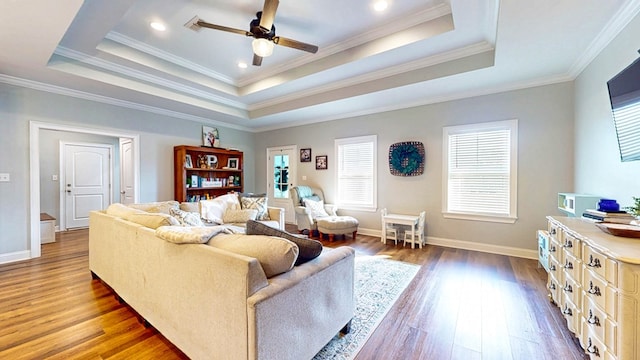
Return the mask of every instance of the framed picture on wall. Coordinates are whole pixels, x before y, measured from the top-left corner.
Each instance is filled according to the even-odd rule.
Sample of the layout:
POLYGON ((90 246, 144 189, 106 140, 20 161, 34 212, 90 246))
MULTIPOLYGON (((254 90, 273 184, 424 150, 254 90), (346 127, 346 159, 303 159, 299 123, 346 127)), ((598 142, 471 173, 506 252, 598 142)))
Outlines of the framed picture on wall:
POLYGON ((211 147, 219 147, 220 145, 219 134, 218 129, 213 127, 203 126, 202 129, 202 146, 211 147))
POLYGON ((322 155, 320 156, 316 156, 316 170, 323 170, 327 169, 328 156, 326 155, 322 155))
POLYGON ((237 158, 230 158, 228 159, 227 168, 230 169, 236 169, 237 171, 239 164, 239 159, 237 158))
POLYGON ((311 148, 300 149, 300 161, 303 162, 311 162, 311 155, 312 153, 311 148))

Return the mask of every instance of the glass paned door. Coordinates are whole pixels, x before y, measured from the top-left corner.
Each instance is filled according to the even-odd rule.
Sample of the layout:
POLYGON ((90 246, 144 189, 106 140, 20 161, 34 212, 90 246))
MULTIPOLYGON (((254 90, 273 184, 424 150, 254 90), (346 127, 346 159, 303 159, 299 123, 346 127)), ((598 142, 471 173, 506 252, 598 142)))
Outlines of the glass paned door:
POLYGON ((293 205, 289 193, 290 188, 296 184, 297 147, 293 146, 284 146, 282 147, 276 147, 267 149, 267 156, 268 160, 267 169, 267 178, 268 200, 269 206, 279 207, 285 209, 285 222, 290 223, 295 223, 295 217, 293 205))
POLYGON ((289 168, 290 156, 287 154, 283 154, 281 155, 274 155, 274 175, 273 182, 274 190, 273 188, 274 199, 284 199, 289 198, 289 194, 288 190, 289 186, 289 168))

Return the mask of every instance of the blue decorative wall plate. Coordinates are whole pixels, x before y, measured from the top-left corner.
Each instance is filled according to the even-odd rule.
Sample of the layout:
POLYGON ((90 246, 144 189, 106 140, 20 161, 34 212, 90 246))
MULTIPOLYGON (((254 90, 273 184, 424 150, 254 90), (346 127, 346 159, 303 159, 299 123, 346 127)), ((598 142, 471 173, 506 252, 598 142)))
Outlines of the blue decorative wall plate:
POLYGON ((391 145, 389 151, 389 165, 391 174, 397 176, 415 176, 422 175, 424 171, 425 153, 423 142, 413 141, 407 142, 400 142, 391 145))

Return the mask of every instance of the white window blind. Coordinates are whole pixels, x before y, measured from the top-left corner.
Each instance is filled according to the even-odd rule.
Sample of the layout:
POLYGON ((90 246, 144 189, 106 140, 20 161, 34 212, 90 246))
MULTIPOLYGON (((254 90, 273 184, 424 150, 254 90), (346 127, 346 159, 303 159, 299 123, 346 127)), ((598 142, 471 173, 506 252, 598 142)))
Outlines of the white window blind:
POLYGON ((340 139, 335 140, 337 164, 336 178, 338 199, 337 204, 342 208, 368 210, 376 208, 376 180, 375 176, 376 170, 376 136, 365 136, 363 137, 340 139))
POLYGON ((445 128, 445 167, 445 194, 446 200, 444 212, 481 216, 490 221, 492 217, 505 218, 515 218, 515 179, 516 151, 514 133, 517 122, 514 120, 506 122, 495 122, 445 128))
POLYGON ((640 160, 640 102, 636 102, 619 108, 614 108, 613 113, 620 151, 621 160, 624 161, 640 160))

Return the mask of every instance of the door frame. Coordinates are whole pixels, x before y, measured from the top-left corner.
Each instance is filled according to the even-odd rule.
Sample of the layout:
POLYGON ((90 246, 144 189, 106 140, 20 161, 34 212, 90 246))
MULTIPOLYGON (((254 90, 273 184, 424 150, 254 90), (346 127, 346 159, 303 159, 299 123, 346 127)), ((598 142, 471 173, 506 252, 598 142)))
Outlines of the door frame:
POLYGON ((65 190, 66 176, 66 172, 64 150, 66 145, 81 146, 86 146, 104 148, 109 149, 109 204, 113 203, 113 183, 114 179, 113 175, 114 171, 114 164, 113 160, 114 146, 108 144, 77 142, 60 141, 59 146, 59 175, 60 173, 59 182, 60 187, 59 195, 60 199, 59 200, 60 207, 59 212, 59 228, 61 232, 67 230, 66 223, 66 195, 65 190))
MULTIPOLYGON (((267 182, 267 195, 271 190, 271 185, 273 178, 273 173, 271 172, 270 165, 271 164, 270 155, 272 151, 292 151, 293 155, 290 163, 289 182, 291 186, 296 186, 298 182, 297 177, 298 145, 284 145, 282 146, 278 146, 270 147, 266 149, 266 155, 267 165, 266 163, 267 172, 266 176, 267 182)), ((295 225, 296 221, 295 213, 291 212, 293 222, 295 225)), ((285 211, 285 223, 286 221, 286 213, 285 211)))
POLYGON ((40 163, 39 148, 40 130, 44 129, 109 136, 117 138, 129 138, 133 140, 134 156, 134 185, 136 189, 136 202, 140 201, 138 198, 140 186, 140 134, 121 132, 105 129, 89 128, 77 126, 49 123, 34 121, 29 121, 29 183, 30 197, 29 202, 30 206, 29 213, 30 240, 29 253, 29 258, 36 258, 41 256, 40 221, 40 163))

